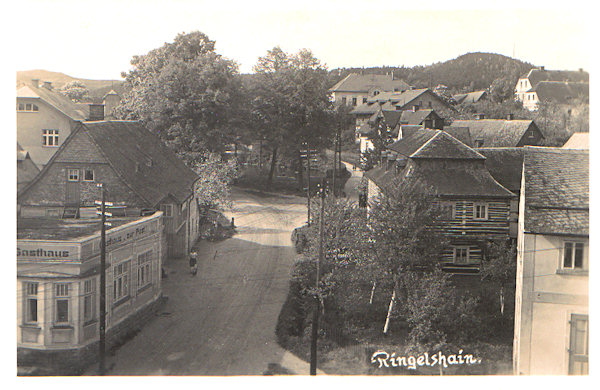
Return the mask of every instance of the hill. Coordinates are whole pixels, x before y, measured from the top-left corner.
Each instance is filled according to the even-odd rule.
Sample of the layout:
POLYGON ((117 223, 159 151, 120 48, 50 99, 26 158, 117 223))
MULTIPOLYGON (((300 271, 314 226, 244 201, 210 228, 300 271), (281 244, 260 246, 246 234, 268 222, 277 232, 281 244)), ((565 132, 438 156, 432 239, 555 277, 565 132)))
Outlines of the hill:
POLYGON ((425 66, 403 67, 393 67, 389 66, 365 68, 353 68, 333 69, 332 73, 338 75, 338 80, 353 72, 360 72, 378 74, 385 74, 393 71, 395 76, 403 79, 417 88, 434 87, 440 84, 447 85, 452 93, 487 89, 497 79, 505 79, 515 86, 519 77, 527 72, 534 66, 526 62, 499 54, 475 52, 462 55, 454 59, 425 66))
POLYGON ((54 88, 60 88, 69 82, 76 80, 81 81, 89 90, 90 96, 95 100, 100 99, 113 88, 121 97, 125 91, 124 80, 95 80, 72 77, 63 73, 44 70, 29 70, 27 71, 17 71, 17 86, 27 83, 36 78, 40 80, 40 82, 47 81, 51 81, 54 88))

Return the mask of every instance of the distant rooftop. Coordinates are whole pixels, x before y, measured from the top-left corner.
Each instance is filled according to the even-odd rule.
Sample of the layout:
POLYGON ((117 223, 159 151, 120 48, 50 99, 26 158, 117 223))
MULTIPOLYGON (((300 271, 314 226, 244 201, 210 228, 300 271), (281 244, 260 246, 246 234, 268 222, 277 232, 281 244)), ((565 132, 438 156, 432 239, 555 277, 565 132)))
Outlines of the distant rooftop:
MULTIPOLYGON (((40 218, 25 218, 19 217, 17 220, 17 239, 63 240, 69 240, 81 238, 92 235, 96 233, 100 234, 101 223, 100 219, 62 219, 40 218)), ((123 217, 117 218, 110 218, 111 229, 139 219, 141 217, 123 217)))

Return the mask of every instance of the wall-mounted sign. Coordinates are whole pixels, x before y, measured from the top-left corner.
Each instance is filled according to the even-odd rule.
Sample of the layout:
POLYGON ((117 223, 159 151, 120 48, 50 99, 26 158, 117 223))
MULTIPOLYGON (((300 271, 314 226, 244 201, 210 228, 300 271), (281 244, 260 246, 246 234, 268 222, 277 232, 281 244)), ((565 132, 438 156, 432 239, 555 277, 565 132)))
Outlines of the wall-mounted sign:
POLYGON ((28 260, 40 261, 55 260, 78 260, 79 253, 78 249, 78 245, 74 244, 46 242, 39 240, 23 241, 18 239, 17 244, 17 260, 21 261, 28 260))

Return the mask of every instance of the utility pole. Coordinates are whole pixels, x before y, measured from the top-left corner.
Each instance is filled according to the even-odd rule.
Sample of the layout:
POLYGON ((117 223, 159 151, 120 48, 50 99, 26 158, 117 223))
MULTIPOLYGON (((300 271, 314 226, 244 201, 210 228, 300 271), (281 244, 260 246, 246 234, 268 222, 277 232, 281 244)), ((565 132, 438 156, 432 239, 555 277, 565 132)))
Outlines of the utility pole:
MULTIPOLYGON (((324 212, 325 190, 325 180, 322 178, 320 189, 320 207, 319 230, 319 256, 316 265, 316 289, 318 294, 320 280, 320 264, 323 260, 324 254, 323 250, 324 242, 324 212)), ((315 303, 313 313, 311 345, 310 362, 310 375, 316 375, 317 369, 317 349, 319 310, 320 312, 320 301, 317 295, 315 298, 315 303)))
POLYGON ((106 342, 105 338, 106 332, 106 226, 111 226, 110 222, 105 221, 107 216, 112 216, 111 213, 106 212, 106 206, 112 206, 112 203, 106 202, 105 195, 105 188, 102 183, 98 183, 97 187, 101 189, 101 201, 95 201, 95 204, 100 206, 100 210, 95 213, 101 215, 101 229, 100 252, 100 300, 99 317, 100 321, 99 328, 99 375, 102 376, 105 374, 105 352, 106 342))

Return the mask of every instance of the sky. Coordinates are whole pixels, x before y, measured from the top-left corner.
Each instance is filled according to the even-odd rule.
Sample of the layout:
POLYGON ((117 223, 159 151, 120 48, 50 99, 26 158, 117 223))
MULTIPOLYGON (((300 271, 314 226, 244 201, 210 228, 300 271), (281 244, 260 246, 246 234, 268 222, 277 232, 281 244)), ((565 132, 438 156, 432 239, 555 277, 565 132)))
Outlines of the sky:
POLYGON ((308 48, 331 69, 340 67, 424 65, 448 60, 469 52, 482 51, 512 56, 549 69, 589 69, 591 62, 586 41, 589 25, 585 7, 576 7, 577 1, 571 2, 571 10, 565 9, 565 3, 529 1, 525 3, 530 9, 517 9, 519 2, 510 0, 500 2, 503 8, 481 8, 481 2, 453 1, 451 9, 446 2, 434 0, 413 2, 421 8, 407 6, 408 2, 372 0, 315 0, 287 2, 277 1, 210 1, 174 0, 168 1, 60 0, 46 1, 26 0, 15 3, 9 29, 19 33, 12 58, 16 70, 42 69, 62 72, 74 77, 97 79, 119 79, 121 72, 129 70, 132 56, 143 54, 173 40, 178 33, 200 30, 216 41, 217 52, 237 62, 241 73, 249 73, 259 57, 278 44, 286 52, 295 52, 302 48, 308 48))

